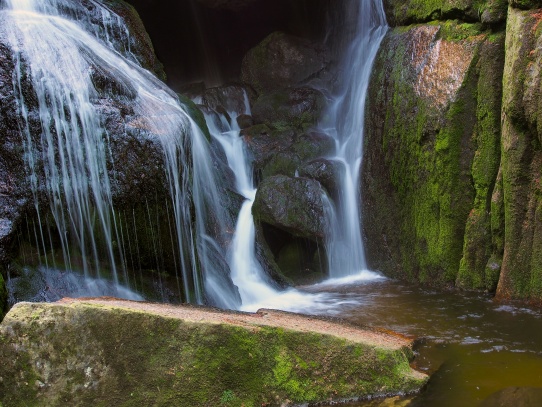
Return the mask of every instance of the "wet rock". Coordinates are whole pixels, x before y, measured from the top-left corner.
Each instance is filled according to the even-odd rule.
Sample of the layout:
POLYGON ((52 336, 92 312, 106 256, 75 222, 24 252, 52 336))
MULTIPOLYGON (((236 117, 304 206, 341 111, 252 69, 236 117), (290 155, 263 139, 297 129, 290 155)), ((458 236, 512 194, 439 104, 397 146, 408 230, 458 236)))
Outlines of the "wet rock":
POLYGON ((325 97, 321 91, 305 87, 291 89, 284 89, 262 94, 255 102, 252 113, 256 123, 264 123, 271 127, 277 129, 292 128, 303 130, 315 125, 320 117, 325 106, 325 97))
MULTIPOLYGON (((151 40, 137 12, 133 6, 122 0, 107 1, 107 6, 115 13, 123 19, 129 31, 129 35, 126 33, 113 33, 113 35, 126 36, 123 40, 129 42, 129 49, 118 49, 129 59, 135 57, 138 63, 146 69, 154 73, 162 81, 166 81, 166 75, 163 66, 156 56, 151 40)), ((84 0, 85 6, 89 13, 97 6, 88 0, 84 0)))
POLYGON ((243 60, 241 77, 242 81, 248 83, 259 93, 263 93, 277 89, 277 85, 284 87, 300 85, 312 78, 326 67, 326 58, 323 49, 318 45, 307 40, 291 36, 281 32, 276 32, 271 34, 258 45, 247 53, 243 60))
POLYGON ((485 288, 486 265, 495 246, 491 226, 491 199, 500 158, 500 88, 504 50, 503 35, 490 36, 480 31, 481 26, 444 22, 438 25, 416 26, 392 30, 384 40, 374 65, 374 72, 369 91, 361 191, 369 266, 400 277, 435 284, 456 284, 471 288, 485 288))
POLYGON ((220 113, 224 112, 235 113, 236 116, 245 113, 247 107, 246 105, 248 101, 254 97, 254 92, 249 87, 235 84, 206 89, 201 96, 201 104, 202 104, 220 113))
POLYGON ((273 155, 272 157, 262 169, 262 179, 264 179, 276 175, 285 175, 290 177, 294 177, 298 169, 302 162, 298 155, 292 152, 288 151, 284 151, 273 155))
MULTIPOLYGON (((145 113, 137 113, 137 91, 122 74, 101 69, 98 64, 91 64, 91 73, 96 92, 90 101, 99 118, 103 132, 107 171, 118 223, 123 229, 123 239, 130 239, 132 246, 124 248, 128 267, 165 271, 175 274, 179 263, 171 230, 173 211, 164 168, 164 153, 161 141, 163 129, 153 123, 145 113), (136 248, 135 241, 142 243, 136 248)), ((22 118, 13 87, 13 79, 16 75, 12 52, 5 37, 4 22, 0 22, 0 214, 2 235, 0 239, 0 262, 5 268, 17 251, 18 244, 13 243, 13 238, 23 218, 31 221, 36 216, 25 157, 25 143, 33 145, 36 174, 37 196, 42 219, 46 218, 49 207, 44 170, 42 128, 37 97, 33 89, 33 82, 23 53, 21 57, 21 87, 27 109, 27 121, 22 118), (27 140, 23 130, 28 126, 31 140, 27 140)), ((118 32, 112 29, 111 40, 117 47, 125 40, 131 41, 131 58, 141 59, 143 66, 150 69, 154 61, 143 53, 154 52, 139 32, 130 33, 129 38, 117 37, 118 32)), ((129 29, 142 30, 142 25, 132 7, 122 2, 107 2, 114 11, 122 10, 121 17, 128 20, 129 29)), ((102 17, 98 12, 94 3, 84 1, 81 5, 90 7, 88 16, 83 17, 94 19, 99 23, 102 17)), ((56 249, 60 251, 59 244, 55 239, 59 232, 52 225, 49 231, 56 249)), ((168 115, 179 113, 160 111, 167 122, 168 115)), ((186 139, 185 150, 190 157, 190 143, 186 139)), ((112 244, 117 248, 120 243, 114 237, 112 244)), ((30 244, 35 244, 35 239, 28 237, 30 244)), ((190 159, 183 164, 190 166, 190 159)), ((72 233, 64 230, 60 233, 72 233)), ((129 50, 117 49, 122 52, 129 50)))
POLYGON ((480 405, 480 407, 536 407, 542 405, 542 388, 532 387, 509 387, 492 394, 483 401, 480 405))
POLYGON ((344 169, 343 165, 336 161, 323 158, 310 161, 299 168, 299 175, 305 177, 317 180, 327 191, 330 196, 334 197, 338 197, 338 190, 339 186, 338 182, 344 174, 344 169))
POLYGON ((226 400, 241 405, 278 405, 289 403, 298 404, 337 401, 353 397, 368 397, 379 394, 401 394, 415 392, 427 382, 427 376, 410 368, 409 360, 413 355, 410 342, 398 335, 365 330, 336 322, 277 311, 263 310, 255 314, 217 311, 209 308, 107 300, 66 300, 53 304, 18 303, 8 314, 0 326, 0 402, 7 406, 26 404, 56 406, 89 404, 96 405, 113 405, 119 400, 125 400, 128 405, 148 405, 150 399, 158 407, 174 404, 189 406, 219 406, 226 400))
POLYGON ((542 61, 542 39, 539 10, 523 11, 511 7, 508 14, 506 36, 506 56, 503 81, 502 132, 502 157, 501 161, 504 235, 504 251, 502 259, 502 268, 496 296, 500 299, 525 299, 537 303, 542 303, 542 191, 540 180, 542 173, 542 76, 540 68, 542 61))
POLYGON ((315 240, 322 239, 327 231, 326 214, 326 193, 317 181, 306 178, 293 178, 281 175, 277 175, 263 180, 258 189, 252 211, 255 219, 260 222, 264 222, 290 233, 295 236, 309 238, 315 240))
POLYGON ((253 126, 254 125, 254 121, 252 116, 250 115, 242 114, 237 117, 237 123, 240 129, 246 129, 253 126))
POLYGON ((246 145, 250 152, 254 160, 253 164, 256 169, 262 169, 270 159, 277 154, 290 148, 295 139, 295 132, 292 130, 279 131, 281 130, 271 130, 267 125, 258 125, 242 130, 241 135, 245 139, 246 145))
POLYGON ((310 131, 301 135, 297 140, 292 147, 292 151, 299 156, 300 159, 304 161, 324 156, 332 152, 335 147, 335 141, 331 136, 319 131, 310 131))

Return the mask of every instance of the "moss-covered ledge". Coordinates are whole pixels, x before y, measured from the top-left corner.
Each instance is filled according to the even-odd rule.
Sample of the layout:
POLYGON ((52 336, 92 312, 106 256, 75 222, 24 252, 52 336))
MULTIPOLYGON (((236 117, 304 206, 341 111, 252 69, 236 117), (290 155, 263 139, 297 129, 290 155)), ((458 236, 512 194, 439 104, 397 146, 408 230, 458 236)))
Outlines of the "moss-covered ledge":
POLYGON ((408 393, 417 391, 427 380, 426 376, 411 369, 408 362, 412 355, 409 341, 401 337, 331 321, 275 311, 262 310, 254 314, 218 311, 213 309, 101 299, 86 300, 64 300, 58 303, 20 303, 13 307, 0 326, 0 402, 7 406, 113 405, 132 406, 247 406, 294 405, 298 403, 349 399, 377 395, 408 393))

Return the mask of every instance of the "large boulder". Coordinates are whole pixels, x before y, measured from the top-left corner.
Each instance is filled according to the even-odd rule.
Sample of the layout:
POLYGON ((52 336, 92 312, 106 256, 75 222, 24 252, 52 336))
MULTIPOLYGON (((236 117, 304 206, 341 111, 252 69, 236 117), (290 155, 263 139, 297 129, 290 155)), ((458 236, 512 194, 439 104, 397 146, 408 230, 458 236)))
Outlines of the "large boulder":
POLYGON ((410 368, 409 360, 413 355, 410 341, 401 336, 365 329, 326 320, 275 311, 262 310, 255 314, 226 312, 211 309, 109 300, 66 300, 53 304, 18 303, 0 324, 0 403, 6 406, 45 405, 50 406, 83 405, 170 406, 269 405, 273 406, 336 401, 376 395, 413 393, 427 382, 427 376, 410 368))
POLYGON ((501 171, 502 175, 502 199, 504 203, 504 252, 501 275, 496 296, 501 299, 527 299, 542 304, 542 189, 540 181, 542 172, 542 76, 540 68, 542 61, 542 34, 540 30, 540 10, 521 11, 511 7, 508 14, 506 37, 506 57, 503 82, 503 95, 502 118, 503 122, 501 171))
POLYGON ((364 220, 369 266, 400 277, 432 284, 451 285, 457 282, 466 288, 483 288, 494 285, 495 281, 486 281, 486 265, 495 247, 491 227, 491 201, 500 158, 500 86, 504 51, 502 35, 489 35, 479 31, 478 25, 444 22, 437 24, 393 29, 384 40, 377 57, 369 90, 362 192, 364 220))
POLYGON ((261 95, 256 101, 252 111, 254 120, 258 123, 264 123, 273 128, 279 129, 290 128, 294 128, 302 131, 316 125, 321 116, 326 103, 325 97, 321 91, 306 87, 300 87, 292 89, 280 89, 261 95))
POLYGON ((327 230, 326 212, 328 203, 326 193, 318 181, 306 178, 294 178, 281 175, 277 175, 266 179, 260 184, 252 210, 255 220, 266 223, 288 232, 295 236, 316 240, 323 239, 327 230))
POLYGON ((326 68, 326 56, 322 47, 305 39, 296 37, 280 32, 274 32, 267 37, 259 44, 245 55, 242 65, 241 79, 252 86, 259 94, 274 90, 278 87, 288 87, 303 84, 326 68))

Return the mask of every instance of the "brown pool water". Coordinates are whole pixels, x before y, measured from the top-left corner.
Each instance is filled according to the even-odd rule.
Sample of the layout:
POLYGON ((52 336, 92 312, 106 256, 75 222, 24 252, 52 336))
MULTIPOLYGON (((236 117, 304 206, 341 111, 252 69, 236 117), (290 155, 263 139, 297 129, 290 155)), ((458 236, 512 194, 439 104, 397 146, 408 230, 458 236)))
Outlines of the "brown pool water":
MULTIPOLYGON (((334 296, 348 304, 342 307, 338 316, 354 323, 386 328, 418 339, 415 348, 417 356, 412 366, 431 375, 428 386, 416 397, 390 399, 383 405, 396 406, 437 406, 441 407, 478 406, 492 394, 513 387, 542 388, 542 310, 519 304, 503 304, 496 302, 489 296, 476 293, 446 292, 416 287, 390 280, 353 286, 325 287, 326 292, 332 292, 334 296)), ((489 399, 490 405, 542 406, 542 391, 528 389, 529 397, 512 396, 513 404, 501 404, 489 399)), ((382 405, 373 401, 348 404, 352 406, 382 405)), ((316 292, 324 289, 306 287, 307 291, 316 292)))

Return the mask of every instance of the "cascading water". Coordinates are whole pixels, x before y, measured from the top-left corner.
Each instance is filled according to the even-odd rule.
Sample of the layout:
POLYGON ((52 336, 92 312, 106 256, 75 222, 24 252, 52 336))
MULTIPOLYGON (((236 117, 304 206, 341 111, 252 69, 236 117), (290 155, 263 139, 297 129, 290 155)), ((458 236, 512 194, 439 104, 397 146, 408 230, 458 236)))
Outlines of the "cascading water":
MULTIPOLYGON (((60 236, 66 270, 76 266, 72 260, 73 244, 68 235, 74 239, 86 277, 98 274, 103 266, 109 267, 117 283, 117 264, 123 265, 122 250, 113 248, 113 241, 121 242, 114 210, 108 168, 108 137, 93 101, 99 97, 92 80, 92 74, 97 71, 131 96, 134 113, 138 116, 139 126, 158 138, 163 150, 166 176, 172 200, 185 301, 203 303, 206 287, 202 274, 212 282, 224 280, 222 272, 215 259, 217 249, 213 239, 211 222, 220 222, 220 215, 211 220, 209 214, 221 212, 207 141, 201 131, 180 104, 176 95, 150 73, 140 67, 130 52, 128 31, 123 21, 99 1, 90 0, 85 4, 68 0, 5 0, 1 12, 3 35, 11 46, 17 65, 14 87, 19 96, 19 105, 24 126, 22 130, 30 181, 38 215, 43 211, 38 205, 40 191, 44 190, 60 236), (21 83, 22 75, 31 74, 33 87, 37 95, 42 133, 37 142, 29 127, 28 109, 21 83), (104 254, 98 246, 98 239, 105 244, 105 265, 104 254), (192 199, 196 221, 192 223, 192 199), (43 169, 36 167, 39 161, 43 162, 43 169)), ((226 306, 235 303, 236 294, 227 284, 223 285, 218 296, 209 283, 209 295, 217 306, 226 306)), ((41 230, 43 251, 48 250, 41 230)))
POLYGON ((338 36, 342 39, 342 45, 333 47, 344 53, 339 69, 339 75, 333 102, 324 116, 328 118, 322 125, 325 131, 334 136, 336 143, 335 155, 329 158, 340 163, 343 169, 339 183, 340 195, 335 205, 334 222, 330 222, 330 231, 326 241, 329 273, 332 278, 343 277, 359 273, 367 269, 361 232, 360 195, 359 177, 363 154, 363 141, 365 104, 372 66, 381 42, 388 28, 384 11, 382 0, 355 0, 343 2, 342 18, 350 19, 355 17, 356 21, 333 25, 339 27, 354 25, 355 31, 338 36))
MULTIPOLYGON (((330 231, 325 241, 331 279, 327 284, 345 284, 383 279, 379 274, 366 270, 366 265, 359 221, 359 176, 362 154, 365 100, 372 66, 379 46, 387 30, 386 21, 381 0, 367 1, 345 1, 341 18, 356 18, 351 24, 356 28, 348 35, 339 35, 349 46, 339 67, 340 79, 335 91, 334 102, 324 115, 330 119, 322 125, 336 139, 336 152, 331 159, 338 161, 344 167, 343 176, 339 181, 341 194, 335 206, 331 201, 327 206, 330 231)), ((206 117, 211 134, 222 145, 229 165, 236 177, 236 189, 245 199, 241 209, 228 256, 234 284, 238 287, 242 302, 241 309, 254 310, 260 307, 266 307, 313 312, 328 311, 331 304, 335 307, 343 304, 323 293, 309 294, 292 289, 282 292, 271 286, 255 255, 255 231, 251 210, 256 191, 253 183, 251 165, 235 120, 238 114, 250 114, 248 100, 242 112, 229 111, 230 122, 223 116, 209 113, 206 117)))
MULTIPOLYGON (((303 311, 325 310, 341 303, 323 293, 309 294, 292 289, 280 292, 265 274, 255 255, 254 225, 251 210, 256 192, 251 175, 251 170, 235 120, 239 113, 250 113, 247 101, 244 111, 230 112, 231 123, 219 116, 206 117, 213 136, 223 146, 229 164, 236 176, 236 191, 246 199, 239 214, 232 240, 228 248, 224 236, 229 226, 219 190, 208 144, 200 129, 186 112, 175 94, 140 65, 130 51, 129 33, 122 19, 97 0, 88 0, 84 4, 71 0, 4 0, 0 17, 3 21, 0 30, 11 46, 17 66, 13 89, 19 94, 19 106, 24 125, 22 130, 30 183, 38 216, 43 212, 38 198, 44 190, 60 236, 66 269, 82 267, 89 282, 108 266, 117 284, 117 264, 124 270, 124 248, 112 245, 124 240, 114 209, 108 167, 112 159, 103 120, 93 103, 100 96, 94 86, 92 74, 97 71, 129 96, 139 126, 158 140, 163 151, 167 184, 170 192, 184 299, 189 302, 202 303, 207 301, 224 308, 254 310, 261 306, 303 311), (29 124, 29 112, 21 81, 29 73, 36 93, 42 134, 38 137, 32 133, 29 124), (73 239, 82 260, 73 261, 73 239), (230 277, 224 269, 224 256, 231 271, 230 277)), ((322 126, 337 138, 335 159, 345 167, 345 175, 341 182, 342 195, 338 201, 327 246, 330 276, 337 277, 353 274, 366 268, 359 225, 359 174, 362 152, 363 112, 371 65, 386 28, 381 1, 346 1, 347 6, 356 7, 356 29, 343 62, 335 102, 325 116, 332 118, 322 126)), ((40 228, 42 250, 45 254, 49 250, 40 228)), ((343 15, 354 15, 350 10, 343 15)))
POLYGON ((226 156, 227 162, 235 177, 235 191, 244 198, 238 217, 232 241, 228 250, 227 256, 233 282, 238 288, 242 303, 237 306, 243 309, 254 309, 253 304, 258 303, 277 296, 279 292, 267 277, 256 257, 255 250, 255 227, 251 210, 257 192, 253 182, 251 162, 247 154, 243 139, 240 135, 240 129, 237 123, 237 117, 241 114, 250 114, 250 108, 248 97, 244 91, 244 107, 242 111, 231 110, 227 112, 230 120, 228 121, 225 116, 212 112, 206 113, 206 120, 212 137, 219 142, 226 156))

